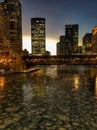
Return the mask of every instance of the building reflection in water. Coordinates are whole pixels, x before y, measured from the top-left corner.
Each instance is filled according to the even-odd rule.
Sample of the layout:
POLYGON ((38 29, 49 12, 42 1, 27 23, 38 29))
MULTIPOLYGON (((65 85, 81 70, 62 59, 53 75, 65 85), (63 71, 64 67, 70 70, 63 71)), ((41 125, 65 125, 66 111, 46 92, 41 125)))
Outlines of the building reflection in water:
POLYGON ((96 75, 95 82, 95 98, 97 98, 97 77, 96 75))
POLYGON ((78 75, 75 75, 73 79, 73 84, 75 89, 78 89, 79 87, 79 83, 80 83, 79 79, 80 79, 78 75))
POLYGON ((5 85, 6 79, 5 77, 0 77, 0 90, 3 90, 5 85))
POLYGON ((56 65, 54 66, 55 65, 48 67, 46 71, 46 75, 47 75, 52 78, 55 78, 57 75, 57 66, 56 65), (52 66, 52 70, 51 68, 52 66))
POLYGON ((24 101, 23 102, 27 104, 30 104, 31 100, 33 97, 33 92, 32 94, 33 91, 31 86, 28 82, 28 84, 24 84, 22 88, 23 92, 24 101), (31 92, 31 93, 30 94, 30 92, 31 92))

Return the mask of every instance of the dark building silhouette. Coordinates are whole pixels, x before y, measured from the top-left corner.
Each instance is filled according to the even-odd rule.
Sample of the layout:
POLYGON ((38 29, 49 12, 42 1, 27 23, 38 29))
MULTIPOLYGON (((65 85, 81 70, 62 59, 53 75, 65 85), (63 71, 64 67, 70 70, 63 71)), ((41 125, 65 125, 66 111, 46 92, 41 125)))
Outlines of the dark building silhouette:
POLYGON ((72 25, 65 25, 65 44, 68 49, 68 54, 73 54, 77 53, 78 49, 78 24, 74 24, 72 25))
POLYGON ((78 24, 73 24, 75 25, 65 25, 65 34, 66 35, 60 36, 60 40, 57 44, 57 55, 73 54, 79 53, 78 52, 78 24))
POLYGON ((89 55, 87 54, 92 54, 92 33, 86 33, 83 38, 83 54, 89 55))
POLYGON ((83 46, 78 46, 78 54, 82 54, 82 49, 83 51, 82 47, 83 46))
POLYGON ((32 50, 32 54, 37 55, 41 55, 45 53, 45 18, 32 18, 31 21, 31 38, 32 50))
POLYGON ((21 8, 21 4, 19 0, 4 0, 4 2, 1 2, 0 5, 0 51, 6 51, 6 49, 9 53, 13 54, 14 53, 21 53, 22 49, 22 23, 21 8))
POLYGON ((65 35, 61 35, 63 36, 60 36, 60 40, 57 44, 57 55, 64 55, 65 53, 65 35))

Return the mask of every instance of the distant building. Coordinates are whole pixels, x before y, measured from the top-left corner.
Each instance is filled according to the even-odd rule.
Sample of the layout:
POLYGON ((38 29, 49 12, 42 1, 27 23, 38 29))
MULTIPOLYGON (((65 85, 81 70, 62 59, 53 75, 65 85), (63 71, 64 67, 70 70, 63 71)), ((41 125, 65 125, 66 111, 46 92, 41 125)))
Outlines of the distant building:
POLYGON ((92 33, 92 52, 93 54, 97 54, 97 26, 93 28, 92 33))
POLYGON ((89 55, 87 54, 92 54, 92 33, 86 33, 83 38, 83 54, 89 55))
POLYGON ((0 51, 6 51, 6 49, 9 53, 13 54, 11 53, 21 53, 22 49, 22 22, 21 9, 21 5, 19 1, 20 0, 4 0, 4 2, 1 2, 0 5, 0 51))
POLYGON ((65 49, 65 35, 61 35, 63 36, 60 36, 60 40, 57 44, 57 55, 64 55, 66 50, 65 49))
POLYGON ((28 49, 24 49, 22 52, 22 56, 28 56, 29 54, 30 53, 26 50, 28 49))
POLYGON ((60 52, 61 48, 60 50, 60 42, 57 42, 56 46, 57 50, 56 48, 56 53, 57 55, 61 55, 60 52))
POLYGON ((61 36, 60 35, 60 40, 57 44, 57 55, 62 55, 69 54, 67 55, 71 54, 75 54, 78 53, 78 24, 73 24, 75 25, 65 25, 65 35, 61 36))
POLYGON ((51 54, 51 52, 49 51, 45 51, 43 55, 44 56, 50 56, 51 54))
POLYGON ((32 54, 37 55, 41 55, 45 53, 45 18, 32 18, 31 21, 31 40, 32 50, 32 54))
POLYGON ((82 54, 82 46, 78 46, 78 54, 82 54))
POLYGON ((78 52, 78 24, 73 24, 71 25, 65 25, 65 43, 68 50, 67 49, 68 54, 74 54, 78 52))

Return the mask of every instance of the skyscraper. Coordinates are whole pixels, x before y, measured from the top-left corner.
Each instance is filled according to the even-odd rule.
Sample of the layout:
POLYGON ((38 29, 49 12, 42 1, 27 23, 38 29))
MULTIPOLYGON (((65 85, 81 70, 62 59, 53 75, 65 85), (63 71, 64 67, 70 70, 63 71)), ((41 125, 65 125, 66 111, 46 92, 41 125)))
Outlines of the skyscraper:
POLYGON ((77 53, 78 49, 78 24, 74 24, 72 25, 65 25, 65 39, 66 37, 65 43, 68 49, 68 53, 71 54, 77 53))
MULTIPOLYGON (((4 47, 3 48, 3 50, 9 50, 10 53, 21 53, 22 49, 22 22, 21 9, 21 5, 19 1, 20 0, 4 0, 4 2, 0 3, 0 12, 2 11, 2 13, 0 13, 0 20, 1 18, 2 20, 0 24, 2 25, 3 22, 3 25, 1 29, 0 27, 0 34, 2 34, 2 39, 1 39, 0 40, 0 46, 4 47)), ((0 39, 1 37, 0 35, 0 39)))
POLYGON ((91 54, 92 54, 92 33, 86 33, 83 38, 83 54, 88 54, 86 55, 91 54))
POLYGON ((42 55, 45 51, 45 18, 32 18, 31 21, 31 38, 32 50, 32 54, 38 55, 42 55))
POLYGON ((66 53, 65 42, 65 35, 61 35, 60 38, 60 40, 57 44, 57 55, 62 55, 66 54, 65 51, 66 53))
POLYGON ((3 7, 1 2, 0 5, 0 54, 2 49, 3 49, 4 41, 4 25, 3 20, 4 22, 3 17, 3 7))

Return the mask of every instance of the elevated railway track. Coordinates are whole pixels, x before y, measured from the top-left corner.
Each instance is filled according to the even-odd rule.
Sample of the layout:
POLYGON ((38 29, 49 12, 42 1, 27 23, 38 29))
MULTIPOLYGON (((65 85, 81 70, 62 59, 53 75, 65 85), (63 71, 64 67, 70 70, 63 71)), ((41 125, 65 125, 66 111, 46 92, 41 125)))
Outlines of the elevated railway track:
POLYGON ((72 64, 79 65, 77 64, 90 65, 97 65, 97 55, 61 55, 57 56, 25 56, 24 55, 23 60, 27 66, 40 65, 54 65, 52 64, 56 65, 59 64, 57 65, 62 64, 72 64))

